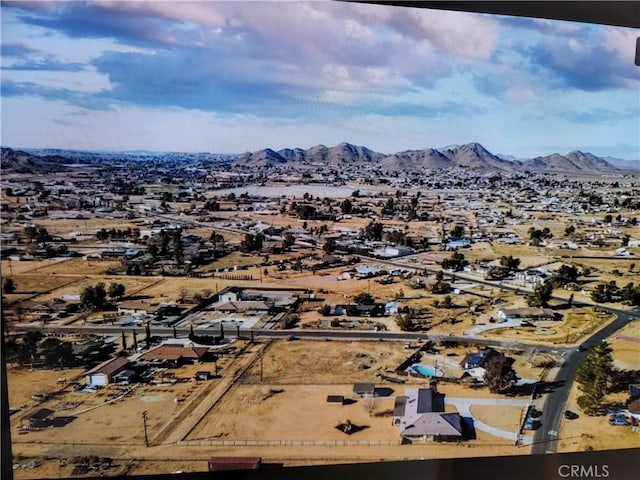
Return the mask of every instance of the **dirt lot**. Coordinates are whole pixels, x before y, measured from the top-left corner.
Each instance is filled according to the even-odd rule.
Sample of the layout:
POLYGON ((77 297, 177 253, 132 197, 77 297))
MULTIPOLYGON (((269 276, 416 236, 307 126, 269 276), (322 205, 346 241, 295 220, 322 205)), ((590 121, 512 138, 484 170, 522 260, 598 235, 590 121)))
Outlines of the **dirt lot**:
POLYGON ((640 369, 640 320, 635 320, 627 325, 608 341, 613 349, 614 364, 617 368, 624 369, 640 369))
MULTIPOLYGON (((272 343, 265 353, 262 365, 262 381, 277 384, 341 384, 346 380, 350 382, 379 381, 377 374, 387 370, 393 370, 413 352, 404 349, 401 342, 366 342, 297 340, 295 341, 277 341, 272 343)), ((246 381, 254 381, 260 377, 261 363, 257 363, 247 372, 246 381)))

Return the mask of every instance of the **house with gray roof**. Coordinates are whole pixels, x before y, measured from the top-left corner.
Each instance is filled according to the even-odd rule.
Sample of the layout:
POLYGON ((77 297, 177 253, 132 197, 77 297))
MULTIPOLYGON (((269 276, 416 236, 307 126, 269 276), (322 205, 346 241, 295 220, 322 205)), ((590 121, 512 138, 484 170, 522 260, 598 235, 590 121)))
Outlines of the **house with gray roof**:
POLYGON ((398 427, 402 437, 415 441, 454 441, 462 439, 462 422, 458 412, 444 412, 444 395, 431 388, 406 388, 403 396, 396 397, 393 414, 393 425, 398 427))

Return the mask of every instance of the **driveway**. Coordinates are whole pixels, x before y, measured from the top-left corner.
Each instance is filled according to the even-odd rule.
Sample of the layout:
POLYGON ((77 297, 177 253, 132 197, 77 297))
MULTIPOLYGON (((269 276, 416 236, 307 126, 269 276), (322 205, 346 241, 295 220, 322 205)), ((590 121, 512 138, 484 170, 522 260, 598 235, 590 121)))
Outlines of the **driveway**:
POLYGON ((473 419, 475 428, 495 436, 508 439, 514 442, 519 439, 522 444, 530 445, 533 441, 533 437, 524 435, 520 436, 517 431, 508 431, 497 428, 480 421, 474 417, 469 407, 476 405, 501 406, 510 406, 525 407, 531 403, 530 400, 510 399, 494 399, 445 397, 445 404, 454 405, 462 417, 469 417, 473 419))
POLYGON ((492 323, 484 325, 478 325, 465 332, 463 336, 473 337, 480 333, 490 330, 495 329, 506 328, 517 327, 521 326, 522 321, 518 319, 513 320, 508 320, 504 322, 500 323, 492 323))

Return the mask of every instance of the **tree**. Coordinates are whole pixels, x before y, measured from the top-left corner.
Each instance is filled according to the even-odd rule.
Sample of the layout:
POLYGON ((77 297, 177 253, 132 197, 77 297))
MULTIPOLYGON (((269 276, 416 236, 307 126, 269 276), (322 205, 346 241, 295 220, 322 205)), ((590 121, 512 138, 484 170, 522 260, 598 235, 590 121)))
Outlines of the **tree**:
POLYGON ((575 378, 582 395, 578 397, 577 401, 579 408, 588 415, 595 414, 602 400, 607 392, 609 382, 611 378, 613 367, 612 349, 605 340, 593 346, 586 354, 583 361, 577 369, 575 378))
POLYGON ((255 235, 251 234, 246 234, 244 239, 241 243, 241 250, 245 253, 247 253, 259 250, 262 248, 264 237, 262 234, 255 235))
POLYGON ((118 299, 124 296, 126 291, 126 287, 123 284, 119 283, 111 283, 109 287, 108 294, 109 297, 113 299, 114 298, 118 298, 118 299))
POLYGON ((350 214, 352 211, 353 206, 351 201, 348 198, 342 201, 340 205, 341 212, 344 214, 350 214))
POLYGON ((326 304, 325 304, 320 307, 319 312, 322 316, 329 316, 331 313, 331 309, 330 305, 326 304))
POLYGON ((636 287, 633 283, 629 283, 620 290, 620 294, 622 302, 626 304, 633 305, 640 305, 640 285, 636 287))
POLYGON ((509 270, 517 270, 521 262, 519 258, 510 255, 508 256, 502 256, 500 260, 500 265, 508 269, 509 270))
POLYGON ((295 237, 292 233, 288 232, 284 234, 283 239, 283 246, 285 249, 289 249, 291 247, 295 244, 295 237))
POLYGON ((364 238, 370 240, 375 240, 380 241, 382 238, 383 226, 380 222, 371 221, 365 228, 363 232, 364 238))
POLYGON ((558 270, 554 276, 550 279, 554 286, 555 287, 562 287, 570 283, 576 283, 578 276, 578 269, 574 266, 562 265, 558 270))
POLYGON ((107 293, 106 292, 104 283, 101 282, 94 286, 89 286, 85 287, 81 293, 80 298, 80 303, 83 308, 95 310, 101 308, 104 304, 107 293))
POLYGON ((453 302, 451 297, 450 295, 446 295, 443 299, 441 304, 442 308, 450 308, 453 306, 453 302))
POLYGON ((454 239, 459 239, 463 237, 464 235, 464 226, 462 225, 456 225, 450 232, 450 237, 454 239))
POLYGON ((336 247, 336 243, 334 239, 328 239, 323 245, 323 251, 327 253, 332 253, 335 251, 336 247))
POLYGON ((518 378, 513 368, 513 360, 500 353, 496 353, 487 360, 485 367, 484 381, 488 386, 491 393, 501 393, 506 391, 510 388, 517 382, 518 378))
POLYGON ((362 400, 363 405, 370 417, 371 416, 372 416, 376 409, 378 402, 378 398, 373 395, 366 395, 362 400))
POLYGON ((409 331, 413 330, 413 311, 409 310, 401 313, 399 311, 396 316, 396 322, 399 328, 403 331, 409 331))
POLYGON ((16 290, 16 286, 14 280, 10 277, 8 277, 4 280, 3 285, 3 289, 4 293, 10 294, 14 292, 16 290))
POLYGON ((620 290, 615 281, 611 281, 607 283, 599 283, 594 289, 591 293, 591 299, 597 303, 613 302, 619 295, 620 290))
POLYGON ((354 299, 355 303, 361 305, 373 305, 375 304, 375 300, 373 296, 367 293, 359 293, 354 299))
POLYGON ((570 225, 565 228, 564 234, 566 237, 570 237, 574 234, 576 230, 575 226, 571 225, 570 225))
POLYGON ((553 289, 553 285, 551 281, 547 280, 544 282, 536 286, 532 294, 526 296, 528 306, 533 307, 547 307, 549 301, 552 297, 553 289))
POLYGON ((308 204, 302 204, 304 205, 299 205, 296 210, 299 219, 306 220, 312 219, 315 215, 317 209, 313 206, 308 204))
POLYGON ((442 268, 445 270, 452 270, 455 272, 462 271, 469 263, 465 258, 463 254, 459 252, 454 252, 451 257, 452 258, 442 260, 442 268))

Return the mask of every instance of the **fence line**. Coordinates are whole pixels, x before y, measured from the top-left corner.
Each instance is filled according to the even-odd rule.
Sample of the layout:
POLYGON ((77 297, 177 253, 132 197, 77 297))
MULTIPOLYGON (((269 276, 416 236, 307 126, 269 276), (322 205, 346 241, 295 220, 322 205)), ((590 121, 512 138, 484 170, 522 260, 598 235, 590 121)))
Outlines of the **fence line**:
POLYGON ((179 440, 176 445, 183 447, 187 446, 191 447, 196 446, 205 447, 226 446, 231 446, 235 447, 240 446, 385 446, 402 445, 402 440, 179 440))

